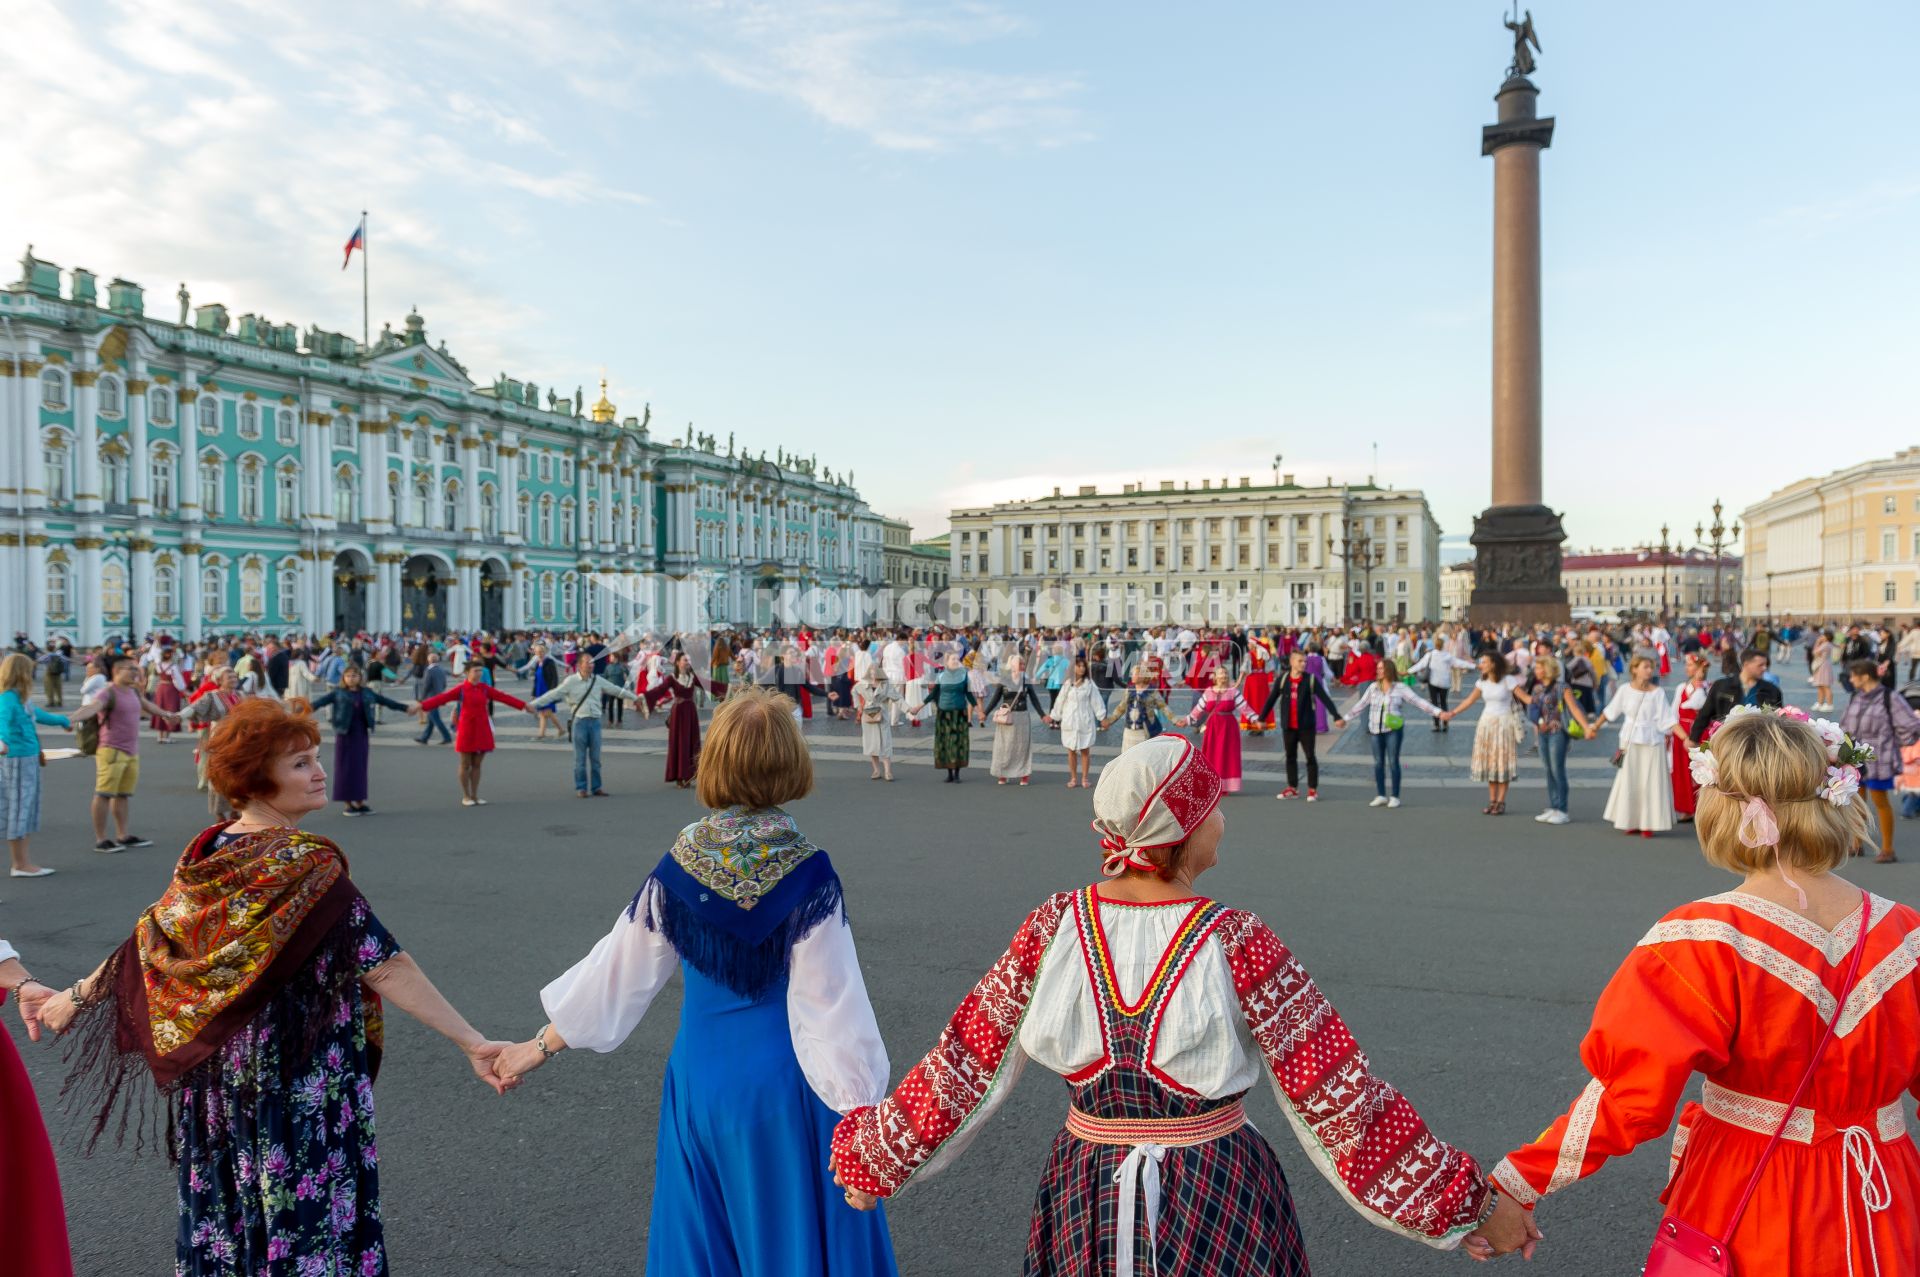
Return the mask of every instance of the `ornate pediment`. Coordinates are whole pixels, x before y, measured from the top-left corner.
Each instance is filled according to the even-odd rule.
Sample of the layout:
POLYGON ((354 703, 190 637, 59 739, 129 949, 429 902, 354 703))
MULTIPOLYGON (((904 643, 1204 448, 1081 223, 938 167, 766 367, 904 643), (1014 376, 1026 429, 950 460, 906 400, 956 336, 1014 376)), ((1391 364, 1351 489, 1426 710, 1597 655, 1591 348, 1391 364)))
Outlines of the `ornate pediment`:
POLYGON ((368 360, 366 366, 370 371, 398 378, 405 384, 422 381, 452 386, 463 390, 471 387, 472 383, 457 363, 448 355, 422 343, 413 345, 404 345, 378 353, 368 360))

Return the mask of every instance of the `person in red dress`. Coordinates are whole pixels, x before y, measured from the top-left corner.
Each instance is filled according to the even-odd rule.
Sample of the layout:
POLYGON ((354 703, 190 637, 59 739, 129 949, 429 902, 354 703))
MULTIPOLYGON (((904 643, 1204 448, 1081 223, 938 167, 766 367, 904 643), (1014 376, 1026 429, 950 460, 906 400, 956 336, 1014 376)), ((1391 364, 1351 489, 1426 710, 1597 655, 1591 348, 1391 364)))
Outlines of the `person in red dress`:
POLYGON ((1692 652, 1685 656, 1686 680, 1674 693, 1679 730, 1670 740, 1673 803, 1677 822, 1693 822, 1699 788, 1691 777, 1688 744, 1696 717, 1706 702, 1709 683, 1709 661, 1702 652, 1692 652))
POLYGON ((522 710, 528 710, 527 703, 484 682, 485 667, 477 660, 466 665, 463 681, 440 694, 419 702, 418 713, 425 714, 445 704, 457 702, 459 706, 454 745, 458 760, 458 770, 463 806, 485 805, 486 801, 478 796, 484 756, 496 747, 489 712, 491 703, 500 703, 522 710))
MULTIPOLYGON (((1250 705, 1258 706, 1264 705, 1271 689, 1274 669, 1278 659, 1276 647, 1270 637, 1256 632, 1249 637, 1247 653, 1248 668, 1243 685, 1243 695, 1250 705)), ((1260 734, 1275 727, 1271 719, 1251 721, 1248 725, 1253 734, 1260 734)))
MULTIPOLYGON (((9 1034, 0 1030, 0 1202, 5 1202, 6 1222, 0 1226, 0 1272, 10 1277, 72 1277, 73 1270, 57 1168, 32 1086, 9 1034)), ((22 1018, 33 1041, 40 1040, 37 1007, 56 992, 32 978, 11 946, 0 939, 0 1007, 10 995, 20 998, 22 1018)))
POLYGON ((1238 793, 1241 787, 1242 766, 1239 722, 1254 719, 1256 710, 1231 683, 1224 663, 1214 665, 1211 688, 1202 695, 1189 716, 1175 720, 1178 726, 1187 726, 1197 722, 1202 724, 1202 757, 1220 778, 1224 793, 1238 793))
POLYGON ((690 660, 683 651, 675 654, 673 667, 662 686, 671 703, 667 717, 668 744, 665 779, 681 788, 689 788, 695 780, 700 746, 699 716, 695 701, 697 682, 690 660))

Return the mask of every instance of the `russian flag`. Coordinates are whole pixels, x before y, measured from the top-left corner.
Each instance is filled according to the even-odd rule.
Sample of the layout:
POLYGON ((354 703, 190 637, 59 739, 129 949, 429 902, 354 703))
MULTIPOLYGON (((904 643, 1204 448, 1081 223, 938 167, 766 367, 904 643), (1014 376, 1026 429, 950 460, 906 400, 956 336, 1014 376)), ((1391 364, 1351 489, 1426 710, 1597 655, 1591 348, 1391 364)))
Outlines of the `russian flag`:
POLYGON ((365 249, 365 220, 364 215, 345 245, 345 254, 342 267, 343 272, 350 263, 352 254, 357 247, 364 253, 365 249))

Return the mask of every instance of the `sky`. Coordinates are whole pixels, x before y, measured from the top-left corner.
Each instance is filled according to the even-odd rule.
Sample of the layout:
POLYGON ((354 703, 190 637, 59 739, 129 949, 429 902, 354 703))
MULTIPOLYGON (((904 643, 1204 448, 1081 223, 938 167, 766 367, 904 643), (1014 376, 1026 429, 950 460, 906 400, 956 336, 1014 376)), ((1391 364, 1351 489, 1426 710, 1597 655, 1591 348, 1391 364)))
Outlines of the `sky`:
MULTIPOLYGON (((182 280, 197 302, 357 334, 361 273, 339 265, 360 209, 370 209, 373 330, 415 307, 483 385, 500 372, 567 391, 606 376, 623 416, 651 403, 657 437, 696 430, 850 472, 871 506, 935 534, 955 506, 1163 479, 1294 476, 1422 488, 1449 539, 1488 503, 1492 164, 1478 150, 1512 47, 1497 4, 1407 0, 1367 4, 775 0, 534 4, 503 0, 288 6, 269 0, 8 0, 0 56, 0 264, 31 242, 40 257, 145 284, 150 313, 171 318, 182 280)), ((1546 492, 1578 548, 1636 545, 1813 475, 1917 442, 1914 281, 1920 264, 1919 7, 1910 0, 1696 4, 1549 2, 1538 11, 1540 111, 1559 121, 1543 163, 1546 492)))

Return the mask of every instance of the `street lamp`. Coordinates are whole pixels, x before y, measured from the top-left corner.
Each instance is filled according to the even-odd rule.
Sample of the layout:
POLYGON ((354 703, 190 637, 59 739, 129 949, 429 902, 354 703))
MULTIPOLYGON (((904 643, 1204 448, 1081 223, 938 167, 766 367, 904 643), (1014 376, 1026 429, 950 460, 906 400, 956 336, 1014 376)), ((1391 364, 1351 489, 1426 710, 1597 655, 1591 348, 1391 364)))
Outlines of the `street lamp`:
POLYGON ((1774 571, 1770 569, 1766 572, 1767 588, 1767 622, 1770 631, 1773 623, 1772 600, 1772 594, 1774 571))
POLYGON ((1662 602, 1661 619, 1663 626, 1670 620, 1669 607, 1668 575, 1671 550, 1668 525, 1663 523, 1661 530, 1662 535, 1660 545, 1662 577, 1662 602))
POLYGON ((1348 607, 1351 611, 1351 573, 1356 567, 1364 573, 1363 598, 1360 614, 1365 619, 1371 596, 1371 572, 1384 564, 1385 546, 1375 544, 1362 519, 1348 519, 1347 534, 1344 546, 1337 548, 1335 540, 1331 535, 1326 538, 1328 552, 1340 558, 1343 563, 1344 587, 1349 594, 1348 607))
POLYGON ((1740 527, 1737 519, 1730 528, 1723 524, 1723 504, 1717 498, 1712 507, 1714 519, 1710 528, 1696 524, 1696 538, 1702 541, 1710 540, 1714 577, 1714 607, 1716 623, 1722 618, 1722 552, 1740 537, 1740 527))

